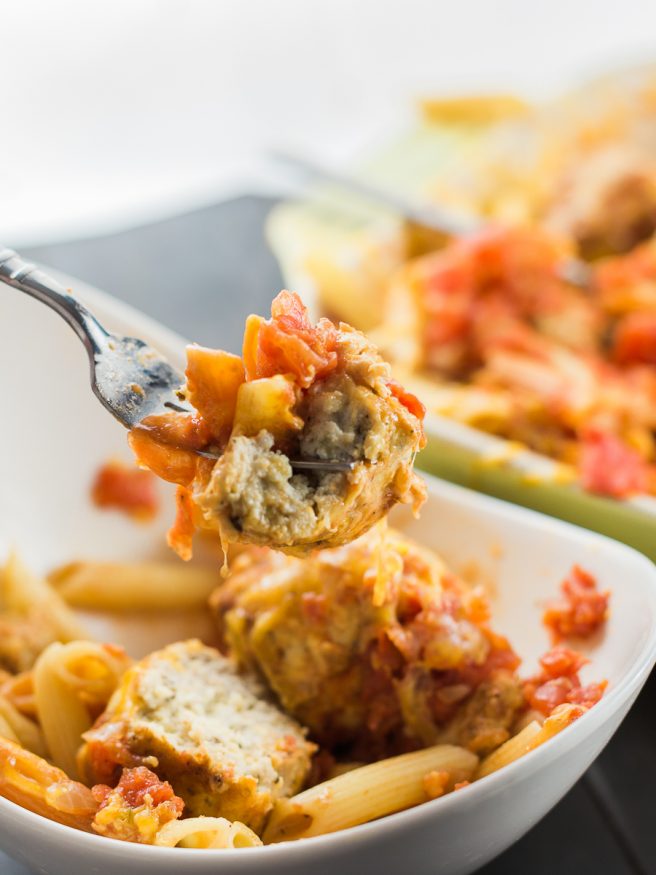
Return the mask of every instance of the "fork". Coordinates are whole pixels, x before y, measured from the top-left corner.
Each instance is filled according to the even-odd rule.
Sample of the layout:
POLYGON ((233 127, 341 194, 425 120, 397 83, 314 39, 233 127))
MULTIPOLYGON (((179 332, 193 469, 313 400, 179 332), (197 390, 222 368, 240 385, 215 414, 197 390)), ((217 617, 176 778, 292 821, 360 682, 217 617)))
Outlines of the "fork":
MULTIPOLYGON (((91 376, 91 388, 102 405, 126 428, 131 429, 147 417, 172 411, 192 414, 193 410, 185 404, 181 389, 185 381, 184 376, 171 366, 159 352, 139 338, 119 336, 108 332, 93 314, 74 297, 58 282, 34 265, 25 261, 13 250, 0 246, 0 281, 37 299, 58 313, 70 326, 82 342, 89 357, 91 376)), ((352 469, 352 463, 327 460, 289 459, 294 470, 342 472, 352 469)), ((197 450, 197 454, 210 458, 219 458, 218 454, 197 450)))

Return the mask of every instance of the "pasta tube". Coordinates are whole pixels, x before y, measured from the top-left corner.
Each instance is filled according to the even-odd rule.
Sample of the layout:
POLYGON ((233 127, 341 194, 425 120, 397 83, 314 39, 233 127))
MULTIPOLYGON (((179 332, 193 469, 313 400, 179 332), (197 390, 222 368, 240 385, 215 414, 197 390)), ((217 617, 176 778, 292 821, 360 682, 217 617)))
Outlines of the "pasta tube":
POLYGON ((55 643, 46 648, 37 660, 34 669, 34 691, 37 715, 53 762, 71 776, 77 776, 77 753, 81 743, 81 735, 91 727, 94 715, 104 708, 123 674, 131 662, 120 649, 89 642, 80 641, 64 645, 55 643))
POLYGON ((586 709, 577 705, 564 704, 555 709, 551 716, 547 718, 541 727, 538 721, 532 722, 490 754, 481 763, 476 774, 476 779, 484 777, 509 764, 542 744, 557 734, 573 722, 584 713, 586 709))
POLYGON ((263 835, 264 844, 334 832, 372 820, 428 801, 423 779, 431 772, 448 772, 447 790, 452 790, 455 783, 470 779, 478 763, 477 757, 463 748, 447 745, 433 747, 387 759, 355 769, 309 789, 289 799, 278 801, 263 835))
POLYGON ((25 716, 4 696, 0 694, 0 733, 9 739, 17 741, 24 747, 39 756, 46 756, 46 745, 42 732, 34 722, 25 716))
POLYGON ((0 795, 33 812, 66 825, 89 831, 97 806, 89 789, 83 785, 71 780, 61 770, 9 740, 0 738, 0 795))
POLYGON ((219 849, 252 847, 262 845, 262 842, 256 834, 242 823, 237 821, 231 822, 225 818, 201 816, 182 820, 170 821, 158 831, 154 844, 159 846, 172 847, 179 845, 186 847, 219 849))
POLYGON ((46 580, 31 572, 21 561, 16 552, 12 552, 9 556, 3 573, 0 577, 0 604, 4 609, 28 616, 34 608, 41 609, 53 625, 58 638, 63 641, 86 638, 85 630, 68 606, 52 588, 46 580))
POLYGON ((128 563, 108 562, 74 562, 63 566, 51 573, 50 580, 58 593, 69 605, 79 608, 117 612, 186 610, 205 606, 208 598, 219 582, 219 575, 216 569, 161 562, 128 563))
POLYGON ((11 741, 15 743, 20 743, 18 738, 6 719, 0 714, 0 737, 11 741))
POLYGON ((8 677, 0 686, 0 695, 6 699, 21 713, 29 717, 36 717, 36 705, 34 695, 34 683, 33 672, 30 670, 8 677))

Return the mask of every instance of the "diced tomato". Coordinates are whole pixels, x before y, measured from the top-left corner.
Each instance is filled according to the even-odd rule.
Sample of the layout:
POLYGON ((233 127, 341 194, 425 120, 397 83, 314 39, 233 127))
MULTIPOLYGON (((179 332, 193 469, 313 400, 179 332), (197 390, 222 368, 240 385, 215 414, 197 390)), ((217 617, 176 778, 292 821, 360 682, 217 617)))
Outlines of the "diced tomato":
POLYGON ((424 337, 428 363, 460 378, 465 371, 479 366, 490 338, 509 337, 519 326, 525 333, 539 336, 532 323, 533 318, 566 311, 571 298, 571 289, 558 277, 556 267, 562 256, 560 241, 535 228, 507 228, 490 227, 479 233, 460 239, 441 251, 418 262, 414 279, 424 307, 424 337))
POLYGON ((122 767, 135 767, 141 759, 132 754, 121 740, 111 734, 111 724, 109 724, 107 736, 101 742, 97 740, 90 741, 86 747, 86 755, 89 765, 90 772, 102 783, 112 785, 117 781, 122 767))
POLYGON ((650 473, 648 464, 639 453, 614 434, 596 429, 588 429, 582 436, 579 468, 581 483, 584 489, 603 495, 622 497, 647 491, 650 483, 650 473))
POLYGON ((422 784, 424 791, 429 799, 433 799, 438 798, 445 793, 450 779, 450 772, 441 770, 432 770, 423 776, 422 780, 422 784))
POLYGON ((176 516, 173 524, 167 534, 167 544, 185 561, 192 559, 192 541, 196 528, 193 517, 193 510, 191 494, 189 490, 182 486, 178 486, 176 492, 176 516))
POLYGON ((117 787, 113 789, 102 784, 92 787, 92 793, 101 806, 115 789, 131 808, 136 808, 144 805, 147 797, 149 797, 149 802, 154 806, 170 802, 182 813, 184 802, 176 796, 170 783, 166 781, 161 781, 156 774, 144 766, 133 768, 124 768, 117 787))
POLYGON ((596 632, 604 623, 607 617, 608 609, 609 592, 599 592, 594 577, 575 565, 561 585, 562 598, 548 604, 543 615, 543 623, 551 631, 554 642, 570 637, 588 637, 596 632))
POLYGON ((478 240, 479 283, 502 277, 503 281, 509 284, 515 294, 529 295, 532 299, 542 291, 550 289, 550 281, 555 278, 557 265, 562 256, 560 241, 549 234, 536 228, 522 227, 492 227, 482 232, 478 240))
POLYGON ((592 683, 581 687, 575 688, 569 693, 568 700, 569 703, 581 705, 585 707, 590 707, 598 702, 602 698, 608 684, 607 680, 602 682, 592 683))
POLYGON ((311 323, 307 310, 297 294, 283 290, 273 301, 271 310, 272 318, 265 321, 259 317, 248 317, 244 338, 243 358, 247 379, 251 380, 281 374, 291 374, 300 386, 307 388, 317 379, 325 376, 336 368, 338 360, 336 348, 337 332, 330 320, 322 319, 315 325, 311 323))
POLYGON ((465 289, 473 289, 475 281, 475 269, 468 240, 457 240, 447 248, 427 257, 424 262, 427 268, 426 275, 426 290, 429 300, 434 296, 440 298, 445 296, 460 297, 465 289))
POLYGON ((544 676, 548 678, 569 677, 575 677, 583 666, 589 661, 586 657, 574 650, 560 646, 556 646, 542 656, 539 660, 544 676))
POLYGON ((399 383, 393 379, 386 384, 394 397, 398 399, 401 404, 413 415, 422 422, 426 413, 426 407, 414 394, 409 392, 399 383))
POLYGON ((112 788, 103 784, 95 785, 90 792, 99 804, 92 826, 95 832, 116 839, 138 843, 152 844, 160 828, 181 816, 184 808, 184 801, 175 794, 171 785, 165 781, 160 781, 157 775, 147 768, 146 767, 125 768, 116 787, 112 788))
POLYGON ((607 681, 582 685, 578 673, 580 668, 589 661, 579 652, 557 645, 541 657, 540 662, 541 669, 538 674, 524 683, 524 693, 528 706, 539 711, 547 717, 561 704, 574 704, 585 707, 591 707, 601 698, 607 685, 607 681))
POLYGON ((617 325, 613 341, 612 356, 615 362, 620 365, 656 365, 656 312, 633 312, 624 317, 617 325))
POLYGON ((109 461, 98 470, 92 486, 91 494, 93 503, 99 508, 119 510, 137 519, 145 521, 152 519, 160 508, 155 478, 151 472, 126 465, 118 461, 109 461))
POLYGON ((556 707, 569 701, 569 696, 573 689, 574 685, 571 679, 566 677, 560 677, 551 679, 542 684, 525 689, 525 695, 530 706, 548 716, 556 707))

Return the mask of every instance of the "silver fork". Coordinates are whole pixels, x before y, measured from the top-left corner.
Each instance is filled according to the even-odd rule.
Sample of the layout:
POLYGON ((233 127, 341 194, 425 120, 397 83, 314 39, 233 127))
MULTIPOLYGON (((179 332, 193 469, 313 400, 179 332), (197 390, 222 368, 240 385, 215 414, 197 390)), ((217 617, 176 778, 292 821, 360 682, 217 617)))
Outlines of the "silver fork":
MULTIPOLYGON (((148 416, 173 411, 192 414, 192 409, 184 403, 181 388, 185 381, 183 375, 173 368, 160 353, 139 338, 118 336, 107 331, 90 311, 71 295, 62 285, 32 264, 26 262, 13 250, 0 246, 0 281, 37 299, 58 313, 73 329, 84 345, 89 358, 92 390, 104 407, 126 428, 132 428, 148 416)), ((298 459, 289 461, 295 470, 348 471, 353 465, 348 462, 298 459)), ((217 454, 199 451, 199 455, 211 458, 219 458, 217 454)))

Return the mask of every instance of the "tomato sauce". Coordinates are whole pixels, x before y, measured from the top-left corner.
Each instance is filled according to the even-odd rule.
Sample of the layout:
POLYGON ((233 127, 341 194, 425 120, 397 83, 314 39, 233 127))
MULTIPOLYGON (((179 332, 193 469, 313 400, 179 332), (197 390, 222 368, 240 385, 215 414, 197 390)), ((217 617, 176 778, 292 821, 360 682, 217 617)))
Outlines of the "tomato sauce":
POLYGON ((108 461, 97 472, 91 490, 92 501, 98 508, 118 510, 138 520, 149 521, 155 517, 159 509, 159 499, 156 486, 156 479, 152 473, 118 461, 108 461))
POLYGON ((575 564, 560 586, 561 596, 548 604, 543 615, 543 623, 550 630, 554 644, 572 637, 585 638, 591 636, 605 625, 608 614, 609 591, 599 592, 595 578, 575 564))

